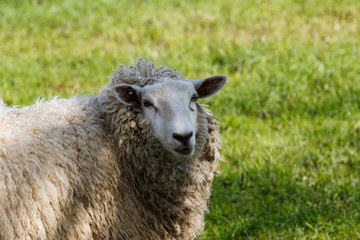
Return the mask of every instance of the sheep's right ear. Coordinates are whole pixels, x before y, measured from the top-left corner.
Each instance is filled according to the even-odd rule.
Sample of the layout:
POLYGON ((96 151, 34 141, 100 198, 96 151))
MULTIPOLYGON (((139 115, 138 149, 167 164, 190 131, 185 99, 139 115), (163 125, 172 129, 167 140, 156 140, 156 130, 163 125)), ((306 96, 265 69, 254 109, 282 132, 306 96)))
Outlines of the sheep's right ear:
POLYGON ((112 89, 112 91, 116 99, 122 103, 126 105, 132 106, 135 105, 139 105, 139 102, 141 89, 139 86, 126 84, 117 84, 119 85, 115 85, 112 89))

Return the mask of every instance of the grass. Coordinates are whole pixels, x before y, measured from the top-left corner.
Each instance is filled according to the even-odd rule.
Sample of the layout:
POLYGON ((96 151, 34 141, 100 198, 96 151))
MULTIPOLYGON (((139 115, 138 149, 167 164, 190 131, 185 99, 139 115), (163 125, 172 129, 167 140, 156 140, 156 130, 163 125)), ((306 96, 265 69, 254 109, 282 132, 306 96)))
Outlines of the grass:
POLYGON ((105 84, 118 62, 129 63, 135 57, 145 56, 160 64, 174 67, 190 79, 200 78, 214 74, 223 73, 229 75, 229 82, 222 92, 202 102, 209 105, 220 122, 223 140, 221 174, 215 180, 210 205, 210 212, 206 217, 206 229, 199 239, 360 239, 360 45, 360 2, 355 0, 273 0, 157 1, 118 1, 112 0, 90 1, 2 0, 0 6, 0 96, 6 103, 22 106, 32 104, 40 96, 51 98, 54 94, 65 98, 75 94, 94 94, 105 84))

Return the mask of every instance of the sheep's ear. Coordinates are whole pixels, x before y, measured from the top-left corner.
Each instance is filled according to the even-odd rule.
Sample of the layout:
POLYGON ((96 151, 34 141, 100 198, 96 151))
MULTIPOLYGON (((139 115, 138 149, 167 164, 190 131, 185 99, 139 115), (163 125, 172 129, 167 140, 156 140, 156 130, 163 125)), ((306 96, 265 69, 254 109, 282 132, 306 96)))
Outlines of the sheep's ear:
POLYGON ((119 85, 115 85, 112 89, 114 95, 117 100, 126 105, 132 106, 133 105, 139 105, 139 103, 141 88, 138 86, 126 84, 117 84, 119 85))
POLYGON ((220 74, 221 75, 217 75, 206 78, 193 81, 192 82, 194 85, 196 91, 197 91, 199 99, 200 98, 205 98, 210 96, 218 92, 225 85, 227 81, 227 77, 226 75, 220 74))

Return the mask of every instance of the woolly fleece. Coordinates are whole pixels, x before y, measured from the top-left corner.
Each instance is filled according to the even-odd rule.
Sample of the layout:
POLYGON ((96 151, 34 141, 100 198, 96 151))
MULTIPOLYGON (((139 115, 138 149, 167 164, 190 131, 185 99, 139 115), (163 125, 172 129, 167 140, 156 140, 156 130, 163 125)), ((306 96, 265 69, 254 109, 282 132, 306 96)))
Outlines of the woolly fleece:
POLYGON ((8 107, 0 101, 0 239, 193 239, 201 232, 210 192, 211 183, 217 171, 217 164, 220 157, 218 150, 221 144, 219 137, 217 123, 208 110, 198 104, 198 130, 194 157, 187 160, 180 160, 164 150, 159 142, 154 138, 148 122, 143 119, 140 107, 123 105, 116 100, 111 91, 113 85, 124 83, 142 86, 155 83, 159 78, 167 77, 173 80, 184 80, 180 73, 173 69, 160 66, 156 68, 151 61, 140 59, 134 65, 128 68, 121 65, 111 77, 111 81, 106 85, 99 96, 87 97, 73 97, 69 99, 55 99, 48 101, 39 101, 32 106, 22 108, 8 107))

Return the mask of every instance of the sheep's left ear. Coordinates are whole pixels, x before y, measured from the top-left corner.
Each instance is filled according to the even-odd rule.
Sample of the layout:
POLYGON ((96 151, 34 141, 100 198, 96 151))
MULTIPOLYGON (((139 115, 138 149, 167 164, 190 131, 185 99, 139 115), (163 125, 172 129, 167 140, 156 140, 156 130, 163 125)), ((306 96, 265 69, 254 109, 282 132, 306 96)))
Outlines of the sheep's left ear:
POLYGON ((223 88, 227 81, 227 76, 222 74, 218 75, 217 75, 206 78, 193 81, 192 82, 198 94, 198 98, 205 98, 210 96, 216 93, 223 88))
POLYGON ((141 89, 139 86, 126 84, 120 84, 113 86, 112 91, 116 99, 122 103, 126 105, 132 106, 135 105, 139 105, 139 101, 140 97, 141 89))

